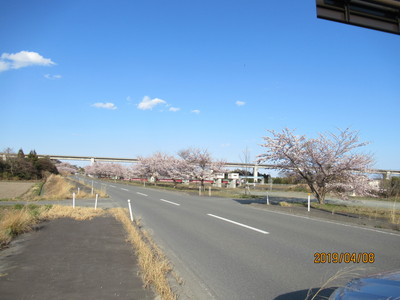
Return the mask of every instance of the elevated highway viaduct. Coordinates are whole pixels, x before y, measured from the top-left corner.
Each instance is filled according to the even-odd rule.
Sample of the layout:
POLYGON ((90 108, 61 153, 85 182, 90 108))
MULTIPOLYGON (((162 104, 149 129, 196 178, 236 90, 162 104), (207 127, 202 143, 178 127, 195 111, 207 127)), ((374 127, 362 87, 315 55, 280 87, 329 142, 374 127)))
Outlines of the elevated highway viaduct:
MULTIPOLYGON (((105 157, 83 156, 57 155, 52 155, 38 154, 38 157, 47 157, 53 160, 58 160, 65 161, 63 160, 82 161, 89 161, 92 165, 96 162, 104 162, 127 163, 138 163, 138 158, 123 158, 105 157)), ((257 178, 259 169, 266 169, 279 170, 280 168, 278 165, 268 164, 244 163, 232 162, 228 162, 224 165, 229 168, 248 168, 253 169, 253 174, 257 178)), ((388 179, 393 175, 400 175, 400 170, 371 169, 366 172, 372 174, 381 174, 384 179, 388 179)), ((1 155, 4 161, 9 157, 13 157, 17 154, 8 154, 2 153, 1 155)))

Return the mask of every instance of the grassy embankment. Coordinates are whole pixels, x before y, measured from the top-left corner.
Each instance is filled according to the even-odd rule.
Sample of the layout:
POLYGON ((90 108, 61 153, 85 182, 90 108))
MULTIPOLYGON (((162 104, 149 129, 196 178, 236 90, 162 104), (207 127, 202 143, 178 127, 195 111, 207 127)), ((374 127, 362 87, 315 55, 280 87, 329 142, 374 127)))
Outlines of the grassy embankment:
MULTIPOLYGON (((26 191, 26 189, 21 189, 21 193, 12 197, 2 197, 0 194, 0 201, 31 201, 50 200, 54 200, 71 199, 74 192, 77 198, 95 198, 94 194, 98 194, 102 198, 107 197, 106 191, 98 190, 94 190, 93 196, 91 193, 91 187, 80 183, 75 183, 69 180, 62 176, 52 174, 43 181, 35 182, 31 183, 31 187, 26 191), (81 187, 78 193, 77 184, 81 187)), ((17 181, 12 183, 8 183, 8 185, 17 184, 19 183, 17 181)), ((4 184, 4 189, 7 189, 7 183, 4 184)), ((10 193, 6 193, 6 195, 10 195, 10 193)))
POLYGON ((78 193, 78 189, 75 182, 68 180, 64 177, 57 175, 50 175, 43 186, 44 192, 39 196, 35 198, 35 200, 68 199, 72 198, 72 194, 75 193, 77 198, 93 198, 95 193, 102 197, 107 197, 107 195, 104 191, 94 190, 93 196, 91 193, 91 187, 88 186, 81 183, 78 184, 81 186, 78 193))
POLYGON ((339 213, 354 215, 364 216, 370 219, 382 219, 386 220, 392 224, 399 225, 400 223, 400 210, 396 208, 397 200, 393 201, 393 207, 389 209, 379 208, 374 207, 352 206, 339 205, 329 204, 321 204, 313 203, 312 208, 324 210, 331 212, 332 214, 339 213))

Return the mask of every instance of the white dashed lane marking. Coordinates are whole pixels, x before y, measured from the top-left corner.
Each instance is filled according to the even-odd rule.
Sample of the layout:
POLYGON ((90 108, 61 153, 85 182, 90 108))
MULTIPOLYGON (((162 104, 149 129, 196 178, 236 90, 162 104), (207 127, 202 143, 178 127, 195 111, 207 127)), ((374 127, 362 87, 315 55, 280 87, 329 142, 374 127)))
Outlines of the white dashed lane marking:
POLYGON ((170 201, 164 199, 160 199, 161 201, 171 204, 178 206, 180 206, 180 204, 170 201))
POLYGON ((234 221, 218 216, 211 214, 207 214, 207 215, 224 221, 243 227, 249 229, 265 234, 269 234, 269 232, 264 231, 247 225, 234 221))

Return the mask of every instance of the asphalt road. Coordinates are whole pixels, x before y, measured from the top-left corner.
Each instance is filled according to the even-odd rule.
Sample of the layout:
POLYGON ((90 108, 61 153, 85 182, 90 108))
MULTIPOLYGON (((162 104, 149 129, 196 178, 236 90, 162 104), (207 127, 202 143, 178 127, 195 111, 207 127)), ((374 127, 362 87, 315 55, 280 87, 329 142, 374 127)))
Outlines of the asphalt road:
MULTIPOLYGON (((172 262, 175 269, 185 282, 180 299, 304 299, 308 289, 321 287, 324 282, 339 270, 347 268, 363 268, 356 272, 361 276, 389 270, 400 269, 399 249, 400 243, 400 235, 393 232, 340 224, 322 220, 313 219, 252 208, 241 204, 231 199, 191 196, 181 193, 113 183, 107 183, 107 192, 110 196, 111 206, 127 207, 127 199, 131 200, 135 215, 139 217, 172 262), (323 253, 374 253, 374 263, 314 263, 316 252, 323 253)), ((348 280, 348 276, 330 285, 336 286, 348 280)), ((103 183, 94 183, 99 187, 103 183)))

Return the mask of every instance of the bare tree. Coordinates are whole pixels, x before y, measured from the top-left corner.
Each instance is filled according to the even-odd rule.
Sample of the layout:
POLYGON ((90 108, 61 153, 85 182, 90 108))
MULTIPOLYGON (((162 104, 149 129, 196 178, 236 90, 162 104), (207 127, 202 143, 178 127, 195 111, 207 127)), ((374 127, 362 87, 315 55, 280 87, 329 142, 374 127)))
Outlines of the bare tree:
POLYGON ((14 157, 15 155, 15 153, 13 149, 9 147, 8 147, 3 150, 3 157, 4 157, 7 164, 9 170, 8 171, 10 172, 11 176, 14 176, 16 166, 17 162, 16 158, 14 157))
POLYGON ((243 150, 241 156, 240 154, 240 158, 241 162, 245 164, 244 170, 245 182, 245 195, 250 194, 250 190, 248 184, 249 169, 248 166, 250 162, 250 153, 247 147, 243 150))
POLYGON ((277 132, 273 130, 269 130, 272 136, 264 137, 265 143, 260 146, 267 148, 267 152, 258 156, 258 162, 263 162, 268 161, 277 164, 279 168, 288 172, 296 174, 300 178, 304 179, 317 199, 319 203, 324 204, 327 192, 336 192, 342 196, 346 196, 348 192, 354 192, 360 195, 367 195, 373 188, 368 184, 369 180, 365 173, 372 163, 373 159, 371 155, 356 153, 353 151, 368 144, 368 142, 359 142, 358 132, 347 129, 336 134, 331 133, 319 134, 318 138, 312 139, 307 139, 304 135, 300 136, 294 134, 294 130, 286 128, 281 132, 277 132))

